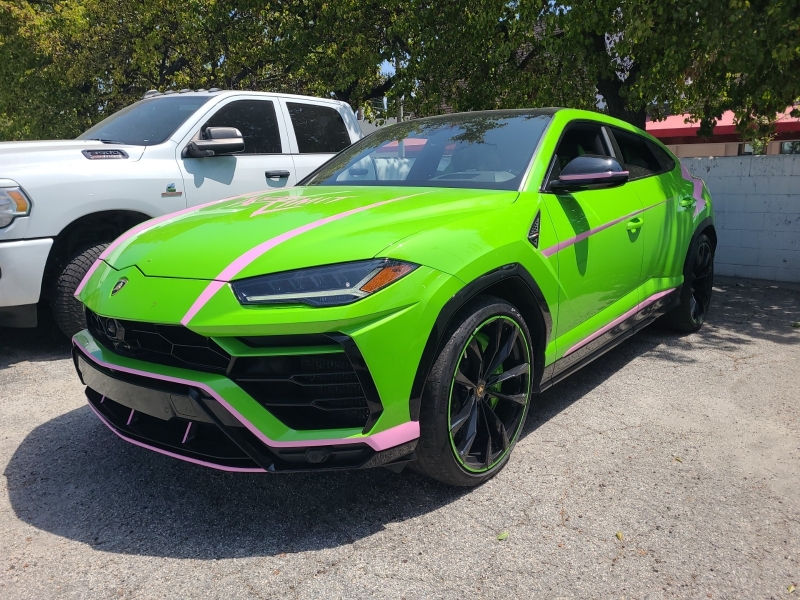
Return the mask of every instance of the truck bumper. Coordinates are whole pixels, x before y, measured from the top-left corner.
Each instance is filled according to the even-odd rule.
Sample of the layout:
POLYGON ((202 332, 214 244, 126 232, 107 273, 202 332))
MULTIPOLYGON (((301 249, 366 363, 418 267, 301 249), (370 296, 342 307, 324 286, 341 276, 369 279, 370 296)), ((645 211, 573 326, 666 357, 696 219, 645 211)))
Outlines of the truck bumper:
POLYGON ((0 242, 0 322, 9 326, 35 326, 35 311, 29 307, 38 303, 41 293, 43 275, 48 256, 53 243, 53 239, 43 239, 0 242), (29 323, 29 314, 34 314, 33 323, 29 323))

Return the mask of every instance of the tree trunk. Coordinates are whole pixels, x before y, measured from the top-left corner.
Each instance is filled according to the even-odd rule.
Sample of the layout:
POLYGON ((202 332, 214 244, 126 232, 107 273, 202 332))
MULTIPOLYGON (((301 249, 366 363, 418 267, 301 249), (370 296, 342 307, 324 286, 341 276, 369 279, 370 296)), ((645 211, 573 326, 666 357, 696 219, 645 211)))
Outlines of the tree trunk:
POLYGON ((644 108, 637 110, 631 109, 628 104, 627 99, 619 93, 624 83, 615 77, 614 80, 606 79, 602 79, 598 81, 597 88, 606 103, 608 114, 613 117, 620 119, 642 129, 645 129, 646 119, 646 111, 644 108))

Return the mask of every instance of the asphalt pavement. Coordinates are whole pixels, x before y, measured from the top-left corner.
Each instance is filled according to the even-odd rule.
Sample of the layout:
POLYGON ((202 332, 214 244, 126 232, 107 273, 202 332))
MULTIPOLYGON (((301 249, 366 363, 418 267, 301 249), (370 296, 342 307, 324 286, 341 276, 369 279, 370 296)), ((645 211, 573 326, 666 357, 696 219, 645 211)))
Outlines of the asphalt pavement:
POLYGON ((36 330, 0 329, 0 518, 0 598, 644 598, 793 598, 800 593, 800 550, 800 290, 797 286, 719 279, 709 321, 700 333, 682 337, 653 325, 535 400, 524 433, 504 471, 482 487, 469 490, 447 488, 406 469, 401 475, 384 470, 273 476, 220 473, 145 451, 117 439, 89 410, 69 356, 69 344, 46 322, 36 330))

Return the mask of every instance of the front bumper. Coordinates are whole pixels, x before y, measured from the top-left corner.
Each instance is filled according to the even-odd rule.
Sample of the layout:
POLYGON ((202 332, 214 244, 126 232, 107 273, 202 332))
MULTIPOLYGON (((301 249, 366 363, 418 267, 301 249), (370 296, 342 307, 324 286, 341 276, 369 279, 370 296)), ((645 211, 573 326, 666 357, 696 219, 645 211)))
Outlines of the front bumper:
MULTIPOLYGON (((197 380, 159 374, 105 361, 110 353, 97 345, 87 332, 81 332, 74 338, 73 357, 79 376, 87 387, 86 393, 90 406, 103 423, 121 438, 135 445, 178 459, 219 470, 237 472, 282 472, 360 468, 380 466, 400 466, 412 458, 419 434, 418 422, 409 422, 375 434, 323 439, 273 440, 249 421, 216 391, 224 377, 197 373, 197 380)), ((227 379, 229 388, 236 386, 227 379)))
POLYGON ((0 307, 13 307, 36 304, 39 300, 42 286, 42 280, 48 256, 53 243, 52 239, 25 240, 0 242, 0 307))

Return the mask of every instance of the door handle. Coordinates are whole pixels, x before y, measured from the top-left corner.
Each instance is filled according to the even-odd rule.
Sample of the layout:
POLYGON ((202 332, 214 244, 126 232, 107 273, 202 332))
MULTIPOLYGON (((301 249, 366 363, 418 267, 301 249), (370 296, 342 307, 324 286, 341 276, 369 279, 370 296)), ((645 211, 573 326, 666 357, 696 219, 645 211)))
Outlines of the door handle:
POLYGON ((633 219, 628 222, 626 227, 628 231, 635 231, 641 228, 644 222, 643 218, 638 217, 633 219))
POLYGON ((692 197, 685 197, 680 200, 679 204, 681 207, 688 208, 693 206, 696 204, 696 200, 692 197))
POLYGON ((290 176, 290 172, 287 170, 274 170, 272 171, 266 171, 264 176, 268 179, 274 179, 287 178, 290 176))

